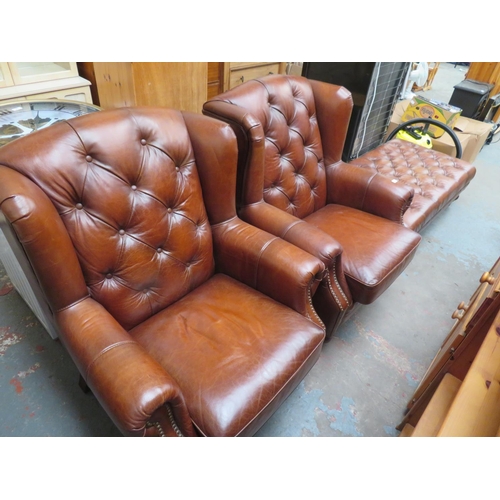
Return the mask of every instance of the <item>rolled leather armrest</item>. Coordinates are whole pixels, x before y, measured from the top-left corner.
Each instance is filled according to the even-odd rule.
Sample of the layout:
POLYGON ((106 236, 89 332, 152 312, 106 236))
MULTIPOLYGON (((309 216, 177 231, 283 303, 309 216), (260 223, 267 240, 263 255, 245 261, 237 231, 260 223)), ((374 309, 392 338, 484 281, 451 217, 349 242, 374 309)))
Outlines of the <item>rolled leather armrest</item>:
POLYGON ((323 323, 317 314, 312 304, 312 297, 325 272, 325 266, 320 260, 297 247, 279 238, 250 225, 236 217, 227 221, 212 226, 215 262, 217 271, 224 273, 256 289, 307 317, 323 328, 323 323))
POLYGON ((61 340, 72 357, 85 381, 115 424, 124 435, 139 436, 151 434, 146 428, 154 425, 162 413, 170 410, 180 433, 186 436, 196 435, 180 388, 173 378, 136 342, 100 304, 90 298, 86 298, 58 312, 56 318, 61 330, 61 340))
POLYGON ((52 308, 56 310, 66 306, 88 295, 88 291, 83 276, 74 248, 66 229, 55 207, 44 192, 32 181, 20 173, 10 168, 0 165, 0 208, 6 219, 11 225, 31 262, 35 273, 52 308), (50 286, 42 285, 50 282, 50 286))
POLYGON ((258 126, 259 122, 255 120, 251 114, 244 108, 216 98, 203 104, 203 114, 219 119, 232 124, 238 124, 246 133, 252 128, 258 126))
POLYGON ((413 200, 414 189, 400 182, 394 182, 371 169, 366 169, 339 161, 328 166, 326 170, 328 189, 328 202, 347 206, 367 212, 402 224, 404 214, 413 200))
POLYGON ((289 242, 321 260, 324 264, 327 271, 326 275, 330 283, 330 289, 336 300, 341 310, 346 310, 352 303, 350 292, 345 278, 341 261, 342 249, 341 244, 328 234, 312 225, 263 201, 258 203, 247 205, 241 209, 241 215, 244 220, 256 226, 289 242))
POLYGON ((328 267, 334 259, 338 257, 342 252, 342 245, 332 237, 314 226, 298 218, 263 201, 261 202, 244 206, 240 211, 242 219, 251 224, 263 230, 288 241, 318 258, 328 267))

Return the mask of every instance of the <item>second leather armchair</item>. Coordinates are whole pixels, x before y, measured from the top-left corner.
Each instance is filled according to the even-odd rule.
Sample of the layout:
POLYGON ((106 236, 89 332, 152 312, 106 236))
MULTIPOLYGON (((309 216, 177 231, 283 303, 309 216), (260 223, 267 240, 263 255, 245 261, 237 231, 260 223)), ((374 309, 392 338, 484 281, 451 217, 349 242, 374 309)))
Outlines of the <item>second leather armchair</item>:
POLYGON ((206 102, 202 113, 224 121, 231 125, 237 136, 239 149, 237 199, 238 213, 242 219, 288 241, 321 259, 328 271, 313 300, 330 337, 355 303, 368 304, 377 299, 403 271, 414 255, 421 238, 418 234, 402 225, 402 218, 413 197, 413 189, 388 179, 376 172, 343 163, 341 157, 353 104, 351 95, 345 88, 292 76, 270 75, 240 85, 206 102))

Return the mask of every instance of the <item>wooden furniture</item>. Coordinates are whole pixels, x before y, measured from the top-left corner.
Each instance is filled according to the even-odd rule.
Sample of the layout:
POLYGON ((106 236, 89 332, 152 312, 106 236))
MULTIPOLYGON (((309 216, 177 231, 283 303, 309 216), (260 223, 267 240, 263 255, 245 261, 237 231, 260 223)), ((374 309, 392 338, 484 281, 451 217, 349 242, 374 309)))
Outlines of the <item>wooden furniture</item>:
MULTIPOLYGON (((491 96, 500 93, 500 62, 472 62, 466 75, 466 78, 486 83, 493 83, 494 85, 493 89, 489 92, 491 96)), ((493 117, 493 121, 497 122, 500 117, 500 108, 493 117)))
POLYGON ((481 284, 472 296, 468 303, 461 302, 451 316, 457 320, 423 378, 408 406, 408 412, 398 428, 404 437, 433 436, 495 436, 499 430, 500 422, 500 258, 490 270, 480 277, 481 284))
POLYGON ((22 100, 36 100, 57 99, 78 101, 93 104, 90 89, 90 82, 79 76, 76 62, 1 62, 0 67, 0 102, 4 103, 22 100))
POLYGON ((94 83, 94 99, 99 106, 105 109, 132 106, 160 106, 195 112, 199 112, 207 97, 207 86, 208 72, 207 63, 190 63, 116 62, 87 62, 77 64, 81 73, 94 83))
POLYGON ((127 106, 144 105, 161 106, 200 113, 205 101, 244 81, 272 73, 285 72, 286 63, 272 63, 256 62, 252 63, 210 62, 182 62, 176 63, 160 62, 78 62, 79 73, 92 82, 92 95, 95 103, 105 109, 127 106))
POLYGON ((231 89, 249 80, 272 74, 285 74, 286 70, 286 63, 282 62, 229 62, 224 64, 224 91, 231 89))
POLYGON ((208 62, 207 65, 208 82, 207 83, 207 99, 210 99, 223 92, 224 90, 224 73, 225 63, 221 62, 208 62))

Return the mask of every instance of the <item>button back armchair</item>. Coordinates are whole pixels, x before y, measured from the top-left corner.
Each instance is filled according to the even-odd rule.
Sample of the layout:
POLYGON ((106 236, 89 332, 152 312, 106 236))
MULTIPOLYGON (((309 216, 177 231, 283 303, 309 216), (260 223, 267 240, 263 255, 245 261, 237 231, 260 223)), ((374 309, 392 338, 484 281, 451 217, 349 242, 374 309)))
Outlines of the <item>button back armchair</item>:
POLYGON ((55 317, 62 341, 90 389, 124 435, 244 436, 254 434, 298 384, 318 359, 325 336, 324 328, 310 301, 324 273, 323 262, 291 244, 241 221, 235 213, 236 141, 230 126, 200 115, 159 108, 125 108, 86 115, 64 122, 15 141, 0 149, 0 208, 25 249, 55 317))
POLYGON ((402 225, 403 214, 411 203, 414 191, 396 180, 392 182, 372 169, 365 169, 343 163, 341 157, 353 104, 351 95, 345 88, 300 77, 280 75, 269 76, 246 82, 204 103, 203 114, 228 122, 237 135, 239 149, 237 207, 240 217, 250 223, 290 242, 322 260, 328 271, 314 298, 314 305, 325 323, 328 337, 332 335, 354 303, 369 304, 378 298, 394 281, 410 262, 421 239, 420 235, 402 225))

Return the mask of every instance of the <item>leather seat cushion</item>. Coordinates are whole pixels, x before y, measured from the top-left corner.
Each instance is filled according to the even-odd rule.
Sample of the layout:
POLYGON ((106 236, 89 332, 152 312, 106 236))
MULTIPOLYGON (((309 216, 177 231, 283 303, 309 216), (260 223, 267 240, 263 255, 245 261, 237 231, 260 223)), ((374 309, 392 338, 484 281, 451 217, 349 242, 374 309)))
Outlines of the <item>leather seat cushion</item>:
POLYGON ((153 316, 129 332, 175 379, 182 389, 193 422, 201 435, 211 436, 252 435, 279 406, 319 358, 324 337, 324 331, 311 321, 255 290, 222 274, 217 274, 174 304, 153 316))
POLYGON ((442 210, 458 197, 475 175, 476 171, 475 167, 467 162, 430 149, 399 139, 394 139, 355 159, 351 163, 361 167, 375 169, 379 173, 391 179, 395 179, 413 188, 415 193, 412 203, 404 215, 403 221, 404 225, 416 231, 420 231, 442 210))
POLYGON ((345 275, 354 301, 364 304, 370 304, 387 289, 411 261, 421 239, 419 234, 392 221, 341 205, 330 204, 307 217, 304 220, 329 234, 341 244, 343 248, 342 259, 345 275))

